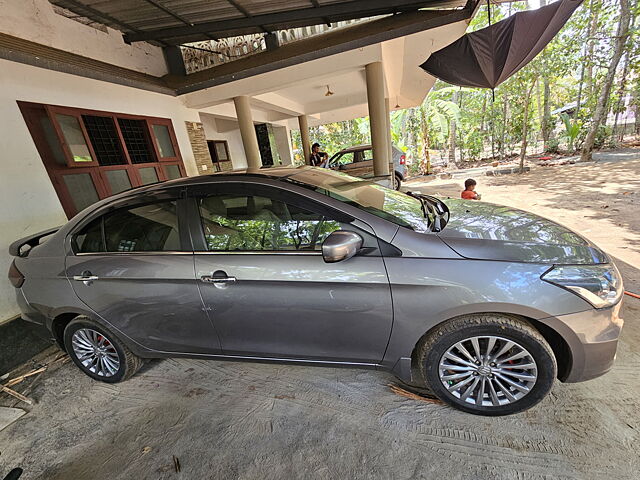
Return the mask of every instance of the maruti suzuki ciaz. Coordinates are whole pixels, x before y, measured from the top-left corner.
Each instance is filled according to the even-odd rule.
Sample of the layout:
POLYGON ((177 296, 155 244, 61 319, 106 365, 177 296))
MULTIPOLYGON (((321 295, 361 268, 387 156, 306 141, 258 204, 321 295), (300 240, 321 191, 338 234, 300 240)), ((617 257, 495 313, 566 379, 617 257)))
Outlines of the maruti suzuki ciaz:
POLYGON ((283 167, 185 178, 142 187, 107 198, 83 210, 64 226, 18 240, 9 247, 14 259, 9 272, 24 319, 45 325, 80 370, 98 381, 118 382, 133 376, 146 358, 169 357, 222 358, 368 367, 390 371, 406 383, 429 388, 440 400, 469 413, 500 416, 522 411, 541 401, 556 380, 576 383, 606 373, 613 364, 623 320, 618 315, 623 288, 621 277, 610 258, 585 238, 556 223, 526 212, 484 202, 436 198, 411 192, 403 193, 329 169, 283 167))

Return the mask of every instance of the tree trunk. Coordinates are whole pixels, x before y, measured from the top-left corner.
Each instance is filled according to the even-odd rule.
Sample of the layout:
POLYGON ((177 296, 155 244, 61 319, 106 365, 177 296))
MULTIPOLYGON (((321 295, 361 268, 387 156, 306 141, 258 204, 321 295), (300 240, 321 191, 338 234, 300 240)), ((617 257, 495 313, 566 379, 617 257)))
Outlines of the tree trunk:
POLYGON ((585 49, 585 54, 582 62, 580 78, 578 86, 578 90, 576 106, 573 116, 574 122, 579 119, 579 114, 582 102, 582 98, 583 88, 585 77, 586 47, 585 49))
POLYGON ((629 31, 630 17, 629 0, 620 0, 620 7, 621 11, 615 41, 613 55, 611 59, 609 67, 603 83, 595 110, 591 127, 586 137, 582 150, 581 157, 581 161, 590 161, 592 158, 592 153, 596 135, 600 126, 606 119, 608 101, 618 65, 623 54, 629 31))
POLYGON ((496 159, 495 146, 495 139, 496 135, 495 128, 495 103, 494 94, 493 92, 492 97, 490 111, 490 117, 491 139, 491 152, 492 158, 491 156, 492 161, 496 159))
POLYGON ((543 97, 543 111, 542 126, 543 148, 545 152, 549 150, 549 143, 552 126, 551 124, 550 103, 550 97, 551 95, 549 78, 545 76, 543 79, 544 90, 543 97))
MULTIPOLYGON (((616 141, 616 133, 619 116, 622 112, 624 107, 626 110, 625 101, 625 93, 627 85, 627 80, 629 69, 630 57, 632 53, 632 48, 626 52, 619 87, 617 94, 618 98, 618 102, 615 111, 615 118, 614 127, 612 131, 612 140, 616 141)), ((623 141, 626 127, 625 123, 619 135, 618 141, 623 141)), ((630 31, 634 30, 636 16, 631 16, 630 21, 630 31)))
MULTIPOLYGON (((457 123, 455 119, 450 120, 449 137, 449 153, 448 157, 450 162, 455 164, 456 160, 456 147, 457 149, 456 135, 457 123)), ((452 96, 452 102, 458 104, 460 96, 460 91, 455 91, 452 96)))
POLYGON ((423 151, 423 156, 420 167, 421 173, 424 175, 429 175, 431 170, 430 159, 429 146, 430 140, 429 136, 428 121, 424 105, 419 109, 420 111, 421 127, 422 131, 423 151))
POLYGON ((505 157, 506 152, 505 151, 506 135, 508 120, 507 122, 509 111, 508 105, 509 101, 508 95, 505 93, 503 101, 503 112, 502 123, 501 136, 499 148, 500 158, 502 161, 505 157))
POLYGON ((530 98, 537 81, 538 80, 534 79, 532 85, 527 91, 525 97, 522 135, 523 135, 521 147, 520 158, 520 174, 524 173, 524 163, 526 158, 526 154, 528 139, 528 122, 530 105, 530 98))
POLYGON ((597 0, 591 0, 590 5, 591 23, 590 21, 587 38, 587 53, 585 60, 587 65, 585 78, 586 80, 586 96, 588 100, 593 92, 594 77, 593 79, 593 59, 596 40, 594 38, 597 32, 600 8, 599 1, 597 0))

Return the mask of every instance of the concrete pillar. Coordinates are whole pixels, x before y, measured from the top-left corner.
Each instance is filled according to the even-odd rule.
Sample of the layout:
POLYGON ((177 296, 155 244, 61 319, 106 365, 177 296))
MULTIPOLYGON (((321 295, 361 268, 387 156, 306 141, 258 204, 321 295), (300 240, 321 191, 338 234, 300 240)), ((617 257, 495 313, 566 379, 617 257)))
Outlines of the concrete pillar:
POLYGON ((392 146, 391 127, 391 120, 390 99, 386 97, 385 102, 385 109, 387 124, 387 134, 389 162, 389 170, 390 174, 393 174, 395 170, 393 156, 392 146))
POLYGON ((248 168, 260 168, 262 164, 258 142, 254 124, 252 118, 249 96, 234 97, 234 103, 245 154, 247 161, 248 168))
POLYGON ((366 75, 367 93, 374 164, 374 176, 377 177, 389 176, 389 139, 388 120, 385 118, 386 114, 385 97, 384 78, 383 66, 381 62, 375 62, 365 66, 366 75))
POLYGON ((275 142, 279 155, 282 165, 292 165, 291 139, 290 138, 289 128, 285 126, 279 126, 273 125, 272 128, 275 142))
POLYGON ((311 145, 309 134, 308 117, 305 115, 299 115, 298 118, 302 142, 302 147, 305 163, 306 165, 310 165, 311 145))

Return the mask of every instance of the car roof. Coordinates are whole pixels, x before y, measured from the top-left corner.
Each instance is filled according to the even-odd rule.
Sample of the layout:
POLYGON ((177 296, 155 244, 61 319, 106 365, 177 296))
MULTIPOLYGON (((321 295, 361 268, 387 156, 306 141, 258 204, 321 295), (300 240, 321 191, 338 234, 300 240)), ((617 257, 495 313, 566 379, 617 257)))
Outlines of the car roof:
POLYGON ((256 169, 248 168, 212 173, 212 174, 184 177, 177 179, 154 183, 154 184, 134 190, 139 191, 150 191, 156 189, 163 189, 167 187, 176 187, 189 185, 193 184, 212 183, 220 181, 227 177, 253 177, 274 179, 276 180, 283 179, 296 174, 303 170, 313 168, 307 165, 299 167, 286 166, 271 167, 256 169))
MULTIPOLYGON (((372 149, 372 145, 370 144, 362 144, 360 145, 352 146, 335 153, 349 153, 362 150, 372 149)), ((393 149, 398 149, 395 145, 391 145, 393 149)))
POLYGON ((338 153, 346 153, 367 149, 371 149, 373 145, 369 144, 363 144, 361 145, 353 146, 339 151, 338 153))
POLYGON ((100 206, 110 203, 115 200, 123 199, 146 193, 150 193, 170 187, 178 187, 199 184, 214 183, 233 178, 262 178, 276 180, 283 180, 302 171, 314 168, 306 165, 298 167, 288 166, 269 167, 257 169, 248 168, 214 173, 206 175, 199 175, 158 182, 130 189, 108 197, 93 205, 100 206))

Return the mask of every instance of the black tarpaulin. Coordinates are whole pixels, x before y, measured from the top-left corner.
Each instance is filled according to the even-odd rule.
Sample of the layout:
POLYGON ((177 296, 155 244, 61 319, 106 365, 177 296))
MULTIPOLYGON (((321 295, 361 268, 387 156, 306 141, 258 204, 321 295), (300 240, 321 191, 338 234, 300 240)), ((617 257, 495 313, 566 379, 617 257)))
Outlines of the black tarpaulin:
POLYGON ((511 16, 490 26, 465 35, 446 47, 433 53, 420 67, 428 73, 450 84, 467 87, 494 88, 514 74, 540 53, 559 31, 583 0, 562 0, 535 10, 518 12, 511 16))

